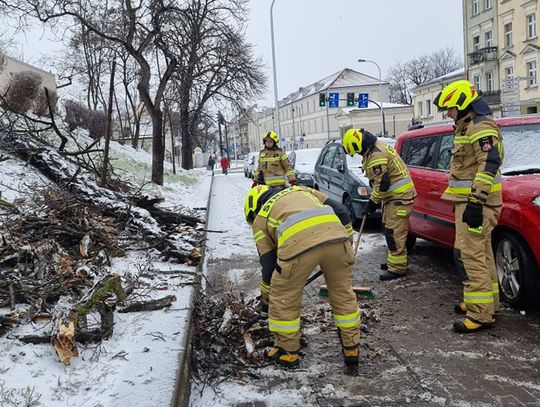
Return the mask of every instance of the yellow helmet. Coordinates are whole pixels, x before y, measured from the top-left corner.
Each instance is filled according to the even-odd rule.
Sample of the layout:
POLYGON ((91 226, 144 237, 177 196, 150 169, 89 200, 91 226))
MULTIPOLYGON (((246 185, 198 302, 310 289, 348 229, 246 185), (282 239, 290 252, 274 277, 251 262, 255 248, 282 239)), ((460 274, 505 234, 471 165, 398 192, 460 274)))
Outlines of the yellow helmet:
POLYGON ((245 199, 244 210, 245 217, 248 224, 252 224, 257 213, 260 208, 259 201, 260 197, 266 192, 268 191, 269 187, 266 185, 258 185, 250 189, 245 199))
POLYGON ((454 107, 461 111, 465 110, 472 102, 478 98, 478 93, 471 82, 464 80, 459 80, 449 84, 438 94, 433 103, 441 110, 447 110, 454 107))
POLYGON ((348 129, 343 136, 342 143, 345 150, 351 157, 355 154, 361 154, 362 150, 363 134, 361 130, 357 129, 348 129))
POLYGON ((263 143, 265 142, 266 138, 269 138, 273 140, 276 146, 278 145, 279 139, 278 135, 273 131, 268 131, 263 137, 263 143))

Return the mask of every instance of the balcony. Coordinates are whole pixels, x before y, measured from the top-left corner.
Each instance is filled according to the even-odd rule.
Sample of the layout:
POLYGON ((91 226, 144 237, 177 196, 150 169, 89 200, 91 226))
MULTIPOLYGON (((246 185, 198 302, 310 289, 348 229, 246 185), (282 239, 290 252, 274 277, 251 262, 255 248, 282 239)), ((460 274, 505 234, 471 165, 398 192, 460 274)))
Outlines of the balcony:
POLYGON ((482 62, 495 61, 497 60, 497 53, 498 47, 486 47, 473 52, 468 54, 469 58, 469 66, 476 65, 482 63, 482 62))
POLYGON ((484 100, 488 105, 496 105, 501 103, 501 90, 487 91, 481 91, 481 89, 478 93, 484 100))

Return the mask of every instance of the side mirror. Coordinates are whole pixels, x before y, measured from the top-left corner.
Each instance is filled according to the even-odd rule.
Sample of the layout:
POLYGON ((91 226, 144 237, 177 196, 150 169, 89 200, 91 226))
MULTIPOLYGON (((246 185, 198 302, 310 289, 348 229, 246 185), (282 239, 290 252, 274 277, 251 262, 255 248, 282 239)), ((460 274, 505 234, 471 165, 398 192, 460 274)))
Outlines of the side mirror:
POLYGON ((338 172, 343 173, 345 172, 345 169, 343 164, 339 164, 337 167, 338 172))

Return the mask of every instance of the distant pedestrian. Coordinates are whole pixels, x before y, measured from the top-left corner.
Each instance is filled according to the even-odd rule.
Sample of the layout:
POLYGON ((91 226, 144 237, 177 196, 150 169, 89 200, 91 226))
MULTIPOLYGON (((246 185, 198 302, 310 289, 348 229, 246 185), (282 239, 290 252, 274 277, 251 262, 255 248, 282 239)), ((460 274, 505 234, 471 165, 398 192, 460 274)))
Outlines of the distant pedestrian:
POLYGON ((212 175, 214 175, 215 158, 214 158, 213 154, 211 154, 208 161, 208 170, 212 172, 212 175))
POLYGON ((228 174, 229 162, 228 156, 226 155, 224 155, 221 159, 220 164, 222 169, 222 173, 226 175, 228 174))

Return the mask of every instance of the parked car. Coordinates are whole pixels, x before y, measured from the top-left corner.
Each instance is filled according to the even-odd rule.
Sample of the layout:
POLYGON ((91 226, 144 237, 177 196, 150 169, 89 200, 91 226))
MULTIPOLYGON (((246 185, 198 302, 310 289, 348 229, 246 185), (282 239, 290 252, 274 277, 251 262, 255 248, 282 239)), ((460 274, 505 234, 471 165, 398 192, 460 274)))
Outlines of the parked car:
MULTIPOLYGON (((529 117, 497 119, 504 142, 505 156, 501 170, 503 177, 503 207, 499 221, 492 235, 492 241, 501 294, 504 300, 512 305, 529 306, 540 306, 540 148, 540 116, 529 117)), ((398 138, 396 148, 408 166, 418 194, 414 204, 409 229, 412 238, 419 237, 449 248, 453 247, 455 235, 454 215, 452 202, 442 200, 441 195, 447 186, 453 141, 453 126, 447 124, 426 127, 406 132, 398 138)))
POLYGON ((253 172, 257 166, 258 162, 258 160, 259 152, 249 152, 244 162, 244 173, 246 177, 251 178, 253 177, 253 172))
POLYGON ((307 149, 302 149, 291 151, 288 155, 288 159, 290 163, 294 168, 296 178, 299 185, 304 185, 312 188, 314 184, 313 179, 313 173, 317 159, 322 149, 320 148, 309 148, 307 149))

